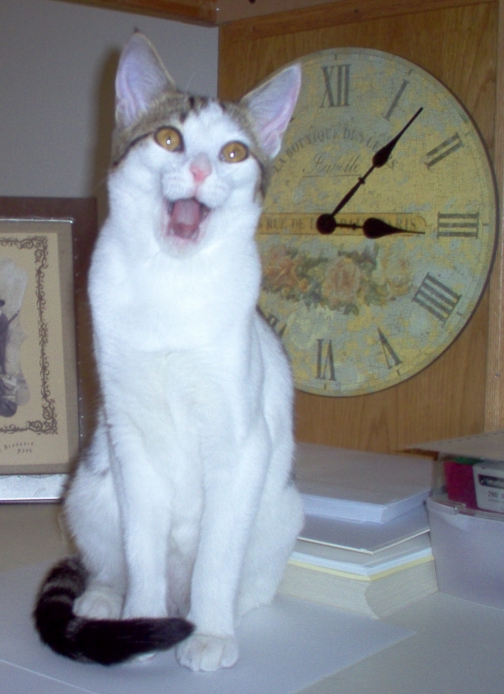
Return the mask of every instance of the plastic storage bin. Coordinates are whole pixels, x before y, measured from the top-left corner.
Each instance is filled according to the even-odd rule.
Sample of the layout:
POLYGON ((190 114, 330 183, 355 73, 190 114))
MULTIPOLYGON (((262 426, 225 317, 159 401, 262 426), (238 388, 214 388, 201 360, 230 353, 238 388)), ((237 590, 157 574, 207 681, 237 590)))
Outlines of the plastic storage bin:
POLYGON ((504 515, 472 510, 443 498, 430 497, 427 501, 432 547, 435 561, 439 590, 477 603, 504 609, 504 515))

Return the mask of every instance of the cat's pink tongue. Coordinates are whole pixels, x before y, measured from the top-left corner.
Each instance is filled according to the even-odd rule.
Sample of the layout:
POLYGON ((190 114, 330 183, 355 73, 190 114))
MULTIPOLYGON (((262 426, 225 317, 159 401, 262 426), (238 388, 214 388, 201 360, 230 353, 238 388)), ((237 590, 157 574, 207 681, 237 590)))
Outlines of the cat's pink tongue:
POLYGON ((171 212, 169 227, 170 231, 180 238, 188 239, 194 235, 202 220, 202 208, 199 202, 195 198, 189 199, 180 199, 174 202, 171 212))

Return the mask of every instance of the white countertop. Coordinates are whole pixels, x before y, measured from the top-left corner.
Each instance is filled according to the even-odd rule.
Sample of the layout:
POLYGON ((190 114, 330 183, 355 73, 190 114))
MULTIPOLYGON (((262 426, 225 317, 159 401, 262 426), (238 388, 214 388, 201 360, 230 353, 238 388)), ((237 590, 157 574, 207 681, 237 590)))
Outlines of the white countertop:
MULTIPOLYGON (((504 678, 504 611, 478 605, 441 593, 437 593, 394 613, 385 621, 412 630, 414 635, 304 690, 304 694, 424 694, 441 692, 445 694, 492 694, 503 690, 504 678)), ((59 557, 68 552, 68 547, 59 528, 57 517, 60 507, 52 504, 0 504, 0 572, 59 557)))

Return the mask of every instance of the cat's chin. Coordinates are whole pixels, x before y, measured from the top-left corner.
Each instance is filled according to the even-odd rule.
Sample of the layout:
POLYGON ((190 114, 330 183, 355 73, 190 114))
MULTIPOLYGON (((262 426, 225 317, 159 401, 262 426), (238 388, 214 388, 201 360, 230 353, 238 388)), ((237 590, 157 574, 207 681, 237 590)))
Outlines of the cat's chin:
POLYGON ((197 243, 200 239, 204 222, 210 213, 210 209, 195 198, 184 198, 173 201, 166 200, 167 217, 165 227, 165 237, 174 242, 179 246, 191 245, 197 243))

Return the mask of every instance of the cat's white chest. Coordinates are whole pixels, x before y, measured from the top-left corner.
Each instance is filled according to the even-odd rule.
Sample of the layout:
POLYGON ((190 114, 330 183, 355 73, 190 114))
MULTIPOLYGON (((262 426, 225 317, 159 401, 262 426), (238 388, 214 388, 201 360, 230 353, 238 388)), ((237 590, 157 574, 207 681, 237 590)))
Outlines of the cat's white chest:
POLYGON ((188 262, 165 257, 161 251, 156 255, 135 259, 113 242, 105 239, 97 252, 91 273, 90 294, 96 330, 114 340, 118 346, 147 352, 186 349, 211 346, 228 334, 237 318, 253 311, 257 297, 259 278, 259 265, 252 252, 246 267, 238 259, 191 258, 188 262))

